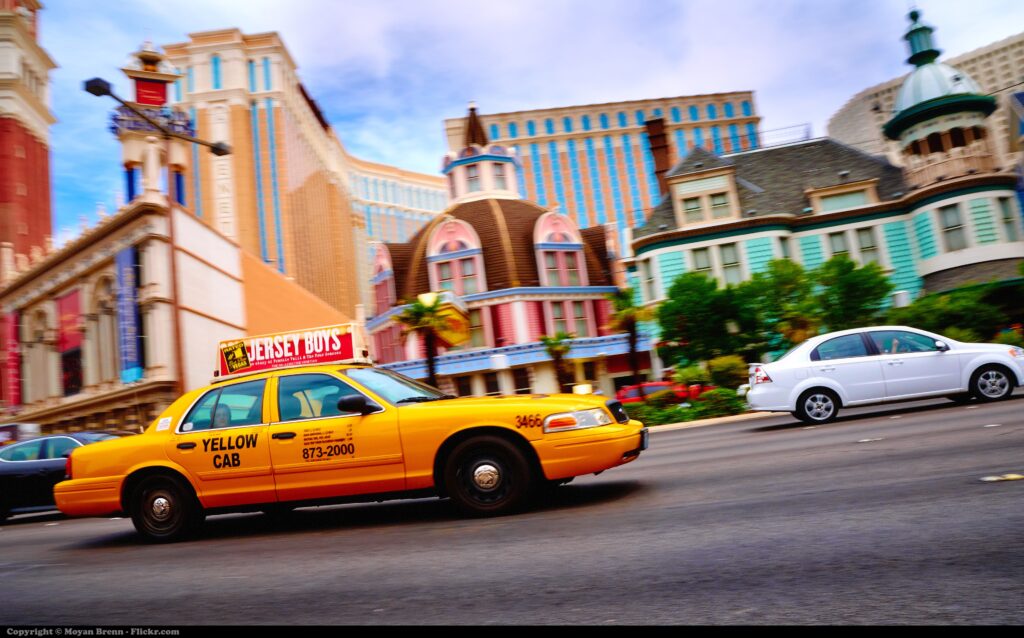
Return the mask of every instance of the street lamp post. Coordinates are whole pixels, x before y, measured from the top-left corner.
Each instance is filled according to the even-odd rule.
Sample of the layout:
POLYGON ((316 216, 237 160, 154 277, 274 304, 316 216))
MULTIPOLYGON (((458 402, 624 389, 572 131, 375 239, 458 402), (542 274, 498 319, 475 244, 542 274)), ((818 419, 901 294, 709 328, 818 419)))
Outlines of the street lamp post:
POLYGON ((168 231, 170 247, 170 270, 172 293, 173 325, 175 346, 176 389, 179 395, 184 392, 184 359, 182 348, 177 270, 174 203, 177 199, 174 176, 171 164, 171 151, 170 140, 174 138, 208 147, 213 155, 220 157, 231 153, 231 147, 222 142, 213 143, 172 130, 167 124, 152 117, 131 103, 127 102, 114 93, 109 82, 99 77, 85 81, 83 89, 87 92, 98 97, 109 96, 125 107, 161 134, 165 142, 166 168, 168 231))

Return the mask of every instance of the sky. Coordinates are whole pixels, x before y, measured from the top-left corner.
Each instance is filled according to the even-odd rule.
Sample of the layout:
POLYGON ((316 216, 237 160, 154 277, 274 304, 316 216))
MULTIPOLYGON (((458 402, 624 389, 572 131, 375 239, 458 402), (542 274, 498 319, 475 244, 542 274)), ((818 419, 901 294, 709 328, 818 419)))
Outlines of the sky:
POLYGON ((909 72, 904 36, 909 8, 915 5, 936 29, 935 37, 945 59, 1024 31, 1024 2, 1017 0, 618 0, 111 0, 43 0, 40 42, 59 66, 51 74, 51 108, 58 121, 51 130, 54 225, 57 245, 78 233, 81 223, 95 224, 99 205, 114 211, 123 188, 119 145, 107 127, 114 101, 86 94, 81 82, 97 75, 112 82, 120 96, 132 95, 120 68, 145 39, 159 45, 188 41, 187 33, 235 27, 246 33, 278 31, 297 64, 299 76, 349 152, 364 159, 437 175, 445 146, 443 119, 464 115, 471 99, 483 114, 586 104, 752 89, 763 132, 808 123, 814 136, 825 135, 828 118, 858 91, 909 72))

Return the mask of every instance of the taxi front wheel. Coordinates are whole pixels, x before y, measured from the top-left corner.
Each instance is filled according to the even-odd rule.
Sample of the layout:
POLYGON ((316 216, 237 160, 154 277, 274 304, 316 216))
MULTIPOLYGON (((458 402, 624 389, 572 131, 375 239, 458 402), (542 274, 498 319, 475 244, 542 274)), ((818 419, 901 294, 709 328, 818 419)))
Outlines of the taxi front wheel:
POLYGON ((478 436, 466 440, 456 446, 446 460, 444 475, 447 492, 458 509, 464 513, 474 516, 500 515, 518 510, 526 503, 533 487, 534 479, 529 463, 521 451, 511 442, 497 436, 478 436))
POLYGON ((202 510, 191 491, 179 481, 167 476, 153 476, 145 479, 135 487, 131 501, 131 517, 136 530, 148 540, 156 542, 169 542, 182 539, 195 532, 204 518, 202 510))

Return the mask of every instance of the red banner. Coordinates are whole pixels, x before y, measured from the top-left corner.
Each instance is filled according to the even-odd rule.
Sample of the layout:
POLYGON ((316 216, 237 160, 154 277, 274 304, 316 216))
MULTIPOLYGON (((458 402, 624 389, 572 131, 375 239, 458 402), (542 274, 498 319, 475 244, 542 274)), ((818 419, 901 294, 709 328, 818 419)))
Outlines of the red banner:
POLYGON ((10 311, 5 318, 5 346, 7 354, 4 366, 6 381, 4 398, 8 407, 13 407, 21 405, 20 362, 18 331, 18 314, 10 311))
POLYGON ((255 372, 287 366, 320 364, 352 359, 354 354, 352 326, 347 324, 296 331, 247 337, 241 340, 225 341, 220 342, 219 361, 220 374, 225 375, 246 372, 255 372))
POLYGON ((63 353, 81 347, 82 342, 80 300, 79 290, 75 290, 56 300, 58 316, 58 338, 57 342, 58 352, 63 353))
POLYGON ((149 106, 163 106, 167 101, 167 83, 160 81, 137 79, 135 80, 136 92, 136 103, 149 106))

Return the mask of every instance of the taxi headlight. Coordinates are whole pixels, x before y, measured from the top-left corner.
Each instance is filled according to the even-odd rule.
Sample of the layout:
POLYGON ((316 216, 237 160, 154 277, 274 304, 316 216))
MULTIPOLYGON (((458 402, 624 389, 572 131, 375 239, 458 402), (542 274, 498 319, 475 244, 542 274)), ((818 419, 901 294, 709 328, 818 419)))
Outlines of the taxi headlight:
POLYGON ((550 415, 544 421, 543 429, 545 433, 559 432, 603 426, 611 424, 613 420, 607 412, 600 408, 550 415))

